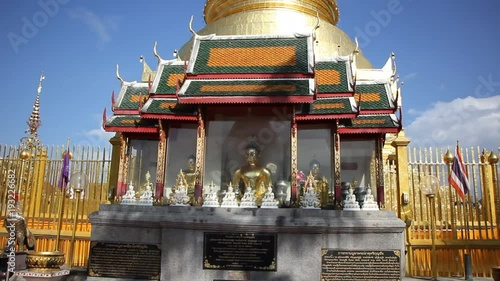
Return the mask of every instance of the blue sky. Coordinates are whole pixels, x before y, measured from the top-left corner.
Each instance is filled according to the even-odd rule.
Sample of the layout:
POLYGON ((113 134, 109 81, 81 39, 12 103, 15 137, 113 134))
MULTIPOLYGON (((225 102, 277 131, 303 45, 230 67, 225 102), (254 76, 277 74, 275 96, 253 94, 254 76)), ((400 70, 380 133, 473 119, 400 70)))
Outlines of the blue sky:
MULTIPOLYGON (((64 144, 69 137, 72 144, 91 145, 107 145, 109 136, 101 130, 102 110, 107 106, 109 118, 111 91, 119 92, 120 84, 115 75, 116 64, 120 65, 121 76, 127 81, 140 80, 142 68, 138 58, 143 55, 152 68, 156 69, 156 60, 152 50, 154 42, 158 41, 158 51, 163 58, 170 58, 173 50, 181 47, 191 36, 188 27, 189 18, 194 15, 193 29, 198 30, 204 26, 203 15, 204 0, 174 1, 151 0, 147 1, 51 0, 20 1, 1 1, 0 18, 0 83, 4 86, 1 96, 0 144, 17 144, 23 136, 36 94, 40 72, 44 71, 45 77, 41 99, 41 111, 42 125, 38 132, 44 144, 64 144)), ((491 150, 500 146, 500 38, 499 25, 500 1, 444 0, 435 1, 427 0, 339 0, 340 20, 338 26, 352 38, 358 37, 364 54, 376 68, 381 68, 391 53, 395 52, 399 75, 404 83, 402 88, 404 130, 414 146, 452 147, 458 139, 463 146, 477 146, 491 150)))

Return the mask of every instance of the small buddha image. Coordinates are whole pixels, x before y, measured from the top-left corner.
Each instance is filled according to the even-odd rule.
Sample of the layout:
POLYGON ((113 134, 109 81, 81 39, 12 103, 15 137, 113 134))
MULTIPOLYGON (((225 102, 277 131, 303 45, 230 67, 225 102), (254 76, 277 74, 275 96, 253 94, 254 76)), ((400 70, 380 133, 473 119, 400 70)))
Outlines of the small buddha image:
POLYGON ((310 173, 314 178, 316 189, 316 193, 320 196, 321 206, 326 206, 328 202, 328 183, 325 177, 321 175, 321 167, 320 162, 315 159, 314 159, 309 162, 310 173))
POLYGON ((270 171, 266 168, 259 165, 258 162, 260 154, 260 149, 256 142, 249 142, 245 148, 245 154, 246 164, 236 170, 233 176, 232 181, 232 185, 240 191, 240 194, 243 194, 245 190, 249 187, 255 191, 256 200, 259 204, 265 192, 265 187, 269 185, 272 181, 272 175, 270 171))
POLYGON ((188 158, 186 163, 186 167, 182 169, 182 173, 184 174, 187 184, 187 194, 191 200, 192 198, 193 200, 196 181, 196 158, 194 154, 191 154, 188 158))
POLYGON ((123 199, 135 199, 135 192, 134 187, 131 182, 128 186, 128 188, 126 193, 123 197, 123 199))

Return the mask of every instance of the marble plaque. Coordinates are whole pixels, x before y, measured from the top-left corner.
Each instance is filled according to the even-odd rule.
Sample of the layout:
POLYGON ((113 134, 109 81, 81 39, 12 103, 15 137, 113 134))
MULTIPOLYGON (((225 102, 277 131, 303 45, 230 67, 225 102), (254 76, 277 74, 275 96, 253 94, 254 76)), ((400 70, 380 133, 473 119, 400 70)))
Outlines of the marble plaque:
POLYGON ((401 280, 401 250, 384 251, 376 250, 358 251, 330 249, 322 249, 322 260, 321 281, 359 281, 378 280, 397 281, 401 280))

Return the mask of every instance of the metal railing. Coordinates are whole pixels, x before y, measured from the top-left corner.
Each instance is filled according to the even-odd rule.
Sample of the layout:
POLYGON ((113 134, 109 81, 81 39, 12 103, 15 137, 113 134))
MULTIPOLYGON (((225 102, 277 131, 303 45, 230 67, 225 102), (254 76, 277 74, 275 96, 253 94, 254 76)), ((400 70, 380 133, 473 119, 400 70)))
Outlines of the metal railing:
MULTIPOLYGON (((36 251, 54 251, 56 246, 57 229, 61 211, 59 207, 62 197, 67 196, 62 218, 60 250, 65 252, 67 260, 69 251, 72 234, 73 223, 75 219, 75 205, 70 186, 65 192, 59 187, 59 183, 63 162, 62 156, 66 148, 61 146, 42 147, 36 151, 31 151, 28 159, 20 159, 18 147, 2 145, 0 149, 0 217, 4 218, 7 213, 8 186, 6 181, 9 177, 15 179, 17 199, 21 202, 24 216, 28 227, 36 237, 36 251)), ((108 186, 110 162, 110 148, 105 148, 82 146, 73 146, 71 149, 70 174, 83 171, 87 174, 89 184, 80 205, 77 220, 75 249, 73 261, 75 266, 86 266, 90 242, 90 234, 91 226, 87 215, 98 210, 100 204, 108 202, 108 186)), ((7 232, 3 226, 0 230, 0 244, 5 245, 7 232)))

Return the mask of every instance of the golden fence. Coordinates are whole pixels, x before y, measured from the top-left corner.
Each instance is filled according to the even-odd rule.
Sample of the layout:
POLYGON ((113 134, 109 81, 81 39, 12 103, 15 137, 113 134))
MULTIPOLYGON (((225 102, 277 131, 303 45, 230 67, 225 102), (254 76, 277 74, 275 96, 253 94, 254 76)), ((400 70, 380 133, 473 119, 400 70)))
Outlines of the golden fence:
MULTIPOLYGON (((406 236, 407 262, 406 267, 408 276, 431 276, 432 234, 431 223, 432 209, 429 202, 435 203, 436 233, 435 248, 438 256, 437 271, 439 276, 464 276, 464 254, 471 254, 473 275, 479 277, 491 277, 491 267, 500 265, 500 229, 498 223, 499 215, 498 166, 494 160, 490 159, 490 152, 482 151, 478 148, 464 149, 461 154, 468 173, 471 188, 464 201, 459 197, 454 189, 448 182, 448 171, 449 165, 444 159, 447 151, 442 149, 420 149, 415 148, 407 150, 408 156, 408 180, 409 187, 408 198, 409 214, 411 221, 407 220, 408 229, 406 236), (439 179, 441 190, 436 196, 434 201, 428 200, 418 187, 425 175, 434 175, 439 179)), ((386 209, 398 211, 398 200, 396 176, 396 166, 394 162, 387 160, 384 169, 386 209)))
MULTIPOLYGON (((446 151, 439 149, 414 149, 407 149, 408 173, 408 202, 410 218, 406 234, 407 264, 407 276, 431 276, 431 210, 428 199, 418 188, 423 176, 431 174, 439 178, 443 191, 435 198, 436 236, 435 245, 439 261, 437 265, 439 276, 463 275, 464 269, 463 255, 468 252, 471 256, 474 276, 491 276, 491 266, 500 265, 500 231, 498 222, 500 207, 498 192, 498 165, 489 162, 489 153, 481 152, 479 148, 464 150, 462 154, 473 188, 464 203, 448 184, 448 165, 443 159, 446 151)), ((38 151, 33 151, 31 157, 25 160, 19 158, 17 147, 7 146, 0 146, 0 216, 2 223, 7 211, 8 188, 7 181, 9 175, 15 175, 16 187, 28 226, 36 236, 36 251, 55 251, 60 201, 63 195, 58 185, 62 167, 62 155, 65 147, 45 147, 38 151)), ((108 194, 111 159, 110 148, 80 147, 72 147, 70 174, 83 171, 89 176, 88 190, 85 191, 85 199, 80 201, 77 220, 75 249, 73 257, 74 266, 86 266, 89 251, 91 226, 87 215, 97 210, 100 204, 108 203, 112 195, 108 194)), ((384 165, 385 209, 398 211, 398 199, 400 195, 397 188, 396 166, 394 160, 386 160, 384 165)), ((68 259, 75 216, 75 200, 70 197, 66 202, 63 214, 60 248, 68 259)), ((7 232, 3 226, 0 230, 0 243, 6 244, 7 232)))
MULTIPOLYGON (((24 160, 19 157, 19 147, 2 145, 0 149, 0 215, 2 226, 8 210, 8 200, 14 186, 6 184, 10 178, 15 180, 15 192, 22 205, 23 214, 28 227, 36 238, 35 251, 56 251, 56 241, 58 225, 60 214, 60 204, 64 194, 66 195, 62 219, 59 250, 64 252, 67 260, 69 255, 74 223, 76 218, 75 245, 73 259, 73 266, 86 266, 90 243, 90 234, 91 226, 87 215, 98 210, 100 204, 108 202, 108 190, 110 159, 110 148, 105 148, 82 146, 73 146, 70 153, 72 157, 70 161, 70 174, 77 172, 85 172, 88 178, 88 185, 81 198, 78 213, 75 209, 76 203, 70 186, 65 193, 59 186, 63 162, 62 157, 67 148, 60 146, 42 147, 35 151, 30 151, 29 157, 24 160)), ((3 226, 0 230, 0 245, 6 245, 7 231, 3 226)))

